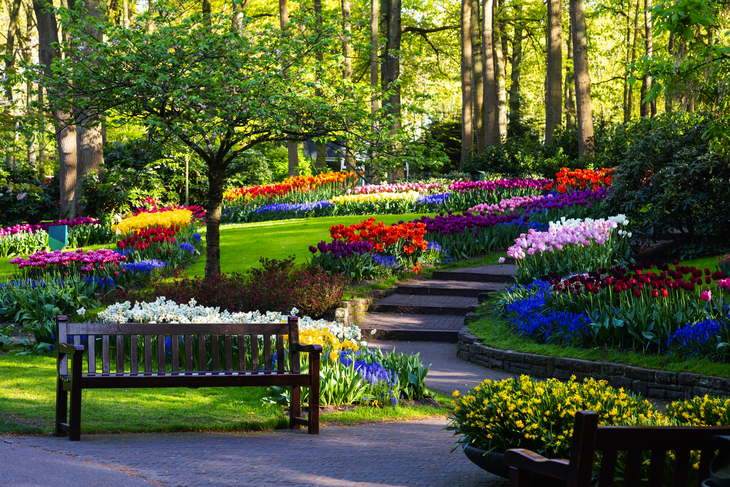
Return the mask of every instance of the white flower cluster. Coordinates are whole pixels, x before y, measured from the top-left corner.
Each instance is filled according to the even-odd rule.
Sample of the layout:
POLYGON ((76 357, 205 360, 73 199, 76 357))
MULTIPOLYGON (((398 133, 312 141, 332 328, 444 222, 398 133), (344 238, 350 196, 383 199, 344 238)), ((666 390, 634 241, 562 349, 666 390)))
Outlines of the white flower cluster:
MULTIPOLYGON (((237 312, 233 313, 210 307, 197 306, 194 298, 187 304, 178 304, 163 297, 158 297, 153 303, 135 302, 134 306, 128 301, 112 304, 97 315, 100 322, 109 323, 277 323, 283 323, 287 321, 288 316, 280 313, 269 311, 263 314, 257 311, 249 312, 237 312)), ((336 322, 329 322, 325 320, 315 320, 303 315, 299 320, 299 329, 303 331, 311 329, 320 330, 326 330, 337 337, 340 341, 349 340, 353 342, 360 342, 362 338, 360 329, 353 324, 348 325, 336 322)), ((294 308, 291 314, 295 314, 299 312, 294 308)))
POLYGON ((619 226, 625 226, 629 224, 628 218, 623 214, 618 214, 618 215, 609 217, 605 219, 593 219, 589 218, 581 219, 567 219, 563 217, 558 221, 549 222, 549 228, 554 228, 558 229, 563 227, 572 226, 579 226, 583 223, 588 224, 607 222, 614 222, 619 226))

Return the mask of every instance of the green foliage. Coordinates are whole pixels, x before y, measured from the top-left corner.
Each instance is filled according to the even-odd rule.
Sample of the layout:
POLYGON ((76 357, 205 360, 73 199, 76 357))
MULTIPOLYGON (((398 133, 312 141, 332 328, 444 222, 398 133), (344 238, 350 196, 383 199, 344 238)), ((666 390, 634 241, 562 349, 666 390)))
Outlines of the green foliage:
MULTIPOLYGON (((730 167, 728 160, 711 149, 709 142, 704 136, 711 122, 700 115, 688 114, 673 114, 657 117, 651 124, 652 128, 639 134, 631 139, 624 158, 613 175, 613 194, 606 202, 609 212, 626 214, 631 222, 635 237, 644 242, 653 242, 671 237, 684 245, 677 251, 685 256, 711 252, 717 253, 728 248, 730 225, 730 167)), ((647 124, 641 122, 640 129, 647 124)))
POLYGON ((31 223, 37 223, 45 219, 52 219, 58 215, 55 205, 58 200, 58 178, 48 179, 40 177, 32 169, 19 165, 11 164, 0 167, 0 227, 26 222, 31 223))

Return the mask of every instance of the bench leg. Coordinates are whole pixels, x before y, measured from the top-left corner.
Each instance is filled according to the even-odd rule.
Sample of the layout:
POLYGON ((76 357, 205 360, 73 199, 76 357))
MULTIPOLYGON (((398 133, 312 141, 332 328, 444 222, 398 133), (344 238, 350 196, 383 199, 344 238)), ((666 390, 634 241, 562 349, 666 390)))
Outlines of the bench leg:
POLYGON ((72 365, 72 378, 70 398, 69 441, 80 441, 81 400, 82 396, 81 371, 82 363, 80 359, 74 359, 72 365))
POLYGON ((292 386, 290 395, 291 399, 290 408, 290 421, 289 428, 295 430, 300 429, 300 423, 295 422, 295 418, 299 418, 301 415, 301 386, 292 386))
POLYGON ((308 432, 310 434, 319 434, 319 406, 320 384, 320 367, 319 354, 309 354, 314 356, 310 358, 310 372, 312 377, 312 381, 310 387, 309 403, 308 432))
POLYGON ((63 382, 59 377, 57 380, 56 403, 55 432, 55 437, 61 437, 66 435, 66 432, 61 429, 61 424, 68 422, 68 392, 63 390, 63 382))

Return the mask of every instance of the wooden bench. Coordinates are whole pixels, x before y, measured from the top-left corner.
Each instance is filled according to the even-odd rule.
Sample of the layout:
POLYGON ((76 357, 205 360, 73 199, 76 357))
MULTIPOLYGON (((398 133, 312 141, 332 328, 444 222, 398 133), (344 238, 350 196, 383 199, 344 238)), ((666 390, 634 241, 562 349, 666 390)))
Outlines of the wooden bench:
POLYGON ((529 450, 512 448, 505 453, 505 460, 510 468, 510 487, 539 487, 547 483, 544 478, 533 482, 533 474, 554 478, 565 482, 566 487, 588 487, 593 485, 594 460, 597 451, 602 453, 599 477, 599 487, 613 487, 616 474, 618 452, 625 452, 625 471, 621 473, 625 487, 638 486, 640 480, 648 474, 648 487, 664 486, 666 457, 671 450, 675 457, 671 487, 686 487, 688 483, 691 450, 700 452, 699 469, 696 485, 701 486, 702 482, 710 477, 710 465, 716 450, 714 439, 715 435, 730 435, 730 427, 598 426, 598 415, 591 411, 576 412, 570 460, 555 459, 551 460, 529 450), (642 465, 648 458, 650 465, 642 470, 642 465))
POLYGON ((305 424, 310 434, 319 434, 319 377, 321 346, 298 343, 298 318, 290 317, 287 323, 203 324, 79 323, 68 323, 66 316, 59 316, 57 320, 57 363, 56 436, 64 436, 67 432, 71 441, 80 440, 81 403, 82 389, 113 388, 222 387, 227 386, 291 386, 291 402, 289 412, 289 427, 295 429, 305 424), (300 417, 301 386, 310 388, 309 418, 300 417), (300 352, 309 353, 309 373, 300 371, 300 352), (81 344, 83 335, 87 337, 88 359, 88 371, 83 373, 83 360, 85 347, 81 344), (101 348, 100 354, 101 370, 97 369, 97 348, 101 348), (285 335, 289 337, 289 351, 286 355, 284 344, 285 335), (112 351, 115 356, 115 371, 110 370, 112 351), (276 352, 276 367, 274 369, 272 347, 276 352), (68 419, 68 392, 70 392, 70 419, 68 419), (69 335, 73 336, 73 344, 65 343, 69 335), (288 357, 289 370, 285 370, 286 357, 288 357), (100 336, 101 347, 96 346, 100 336))

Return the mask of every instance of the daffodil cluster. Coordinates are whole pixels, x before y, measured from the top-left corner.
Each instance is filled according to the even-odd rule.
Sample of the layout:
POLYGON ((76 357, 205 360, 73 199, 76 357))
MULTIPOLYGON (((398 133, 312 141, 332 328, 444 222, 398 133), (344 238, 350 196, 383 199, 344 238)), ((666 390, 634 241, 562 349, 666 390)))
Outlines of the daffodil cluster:
POLYGON ((118 234, 125 235, 135 230, 141 230, 146 228, 157 227, 171 228, 176 227, 176 231, 191 224, 193 212, 187 209, 172 209, 172 210, 153 213, 144 212, 140 213, 135 216, 123 220, 118 224, 112 226, 112 230, 118 234))

